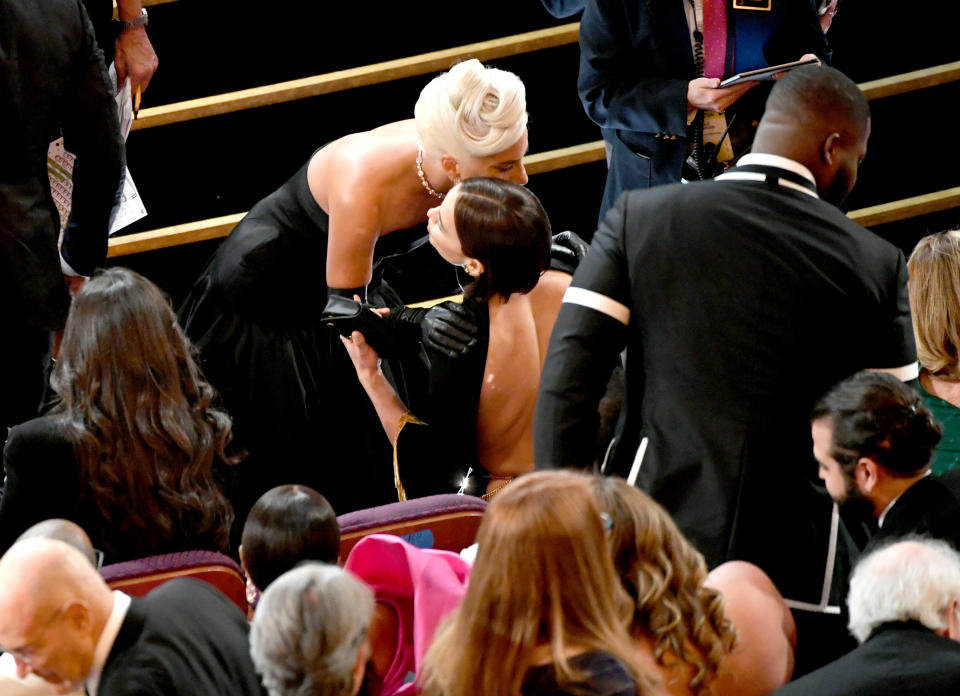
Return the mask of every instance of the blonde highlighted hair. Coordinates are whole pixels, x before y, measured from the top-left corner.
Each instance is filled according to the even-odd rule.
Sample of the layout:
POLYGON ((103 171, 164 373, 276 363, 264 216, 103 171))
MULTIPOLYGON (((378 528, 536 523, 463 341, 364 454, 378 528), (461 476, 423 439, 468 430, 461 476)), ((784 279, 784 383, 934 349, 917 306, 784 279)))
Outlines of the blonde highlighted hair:
POLYGON ((485 67, 475 58, 458 64, 429 82, 423 89, 415 106, 414 112, 418 136, 427 154, 434 157, 449 154, 457 158, 490 156, 501 152, 518 142, 526 129, 527 121, 525 88, 521 80, 511 72, 485 67))
POLYGON ((654 645, 654 658, 663 666, 665 655, 672 654, 694 669, 689 685, 696 693, 708 693, 710 680, 716 677, 720 663, 733 649, 736 643, 736 631, 724 613, 722 595, 705 585, 707 571, 703 557, 686 539, 663 508, 642 491, 616 477, 594 477, 593 489, 602 508, 611 516, 612 524, 608 537, 616 569, 624 586, 634 602, 632 628, 652 637, 654 645))
POLYGON ((569 472, 539 472, 520 477, 490 503, 478 533, 479 551, 464 601, 441 626, 425 658, 422 688, 425 694, 451 696, 482 694, 489 696, 519 695, 527 670, 534 665, 535 648, 547 649, 559 684, 572 684, 585 678, 568 661, 575 654, 596 651, 612 654, 638 681, 638 693, 642 695, 647 679, 642 676, 641 657, 627 630, 632 603, 618 580, 606 545, 604 525, 587 475, 569 472))
POLYGON ((936 376, 951 380, 960 380, 960 366, 958 362, 958 347, 960 343, 960 230, 950 230, 924 237, 918 242, 908 261, 910 305, 919 359, 925 370, 936 376))

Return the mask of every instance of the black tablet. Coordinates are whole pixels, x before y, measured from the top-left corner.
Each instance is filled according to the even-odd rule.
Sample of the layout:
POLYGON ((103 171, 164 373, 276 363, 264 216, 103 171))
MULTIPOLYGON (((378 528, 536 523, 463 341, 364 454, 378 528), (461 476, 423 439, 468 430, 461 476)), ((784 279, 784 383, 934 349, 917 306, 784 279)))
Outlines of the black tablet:
POLYGON ((788 71, 801 66, 815 64, 819 64, 819 59, 813 58, 811 59, 800 60, 741 73, 725 79, 720 83, 719 87, 722 88, 732 86, 740 83, 749 81, 770 80, 778 73, 788 71))

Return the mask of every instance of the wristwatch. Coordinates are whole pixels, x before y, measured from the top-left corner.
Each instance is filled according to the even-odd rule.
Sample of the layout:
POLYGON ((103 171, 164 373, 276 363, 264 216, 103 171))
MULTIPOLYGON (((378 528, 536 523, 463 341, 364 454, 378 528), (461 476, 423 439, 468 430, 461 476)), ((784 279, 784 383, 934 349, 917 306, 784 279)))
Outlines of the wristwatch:
POLYGON ((134 28, 140 26, 144 26, 148 24, 148 14, 146 8, 141 8, 141 14, 130 22, 114 19, 113 22, 121 31, 134 28))

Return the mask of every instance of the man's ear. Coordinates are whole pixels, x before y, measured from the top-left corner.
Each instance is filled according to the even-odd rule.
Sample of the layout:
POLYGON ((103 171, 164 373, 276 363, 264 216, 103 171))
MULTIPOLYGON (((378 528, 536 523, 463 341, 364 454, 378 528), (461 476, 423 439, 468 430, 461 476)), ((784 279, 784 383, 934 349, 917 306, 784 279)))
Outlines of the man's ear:
POLYGON ((92 619, 90 611, 84 602, 77 601, 72 601, 65 609, 63 613, 63 618, 65 625, 79 632, 88 632, 92 623, 92 619))
POLYGON ((855 482, 862 493, 867 494, 871 493, 878 484, 880 475, 879 466, 875 461, 868 457, 861 457, 857 462, 854 471, 854 476, 855 482))
POLYGON ((449 180, 458 184, 461 180, 460 169, 458 160, 450 154, 444 153, 440 159, 441 166, 449 180))
POLYGON ((946 630, 944 635, 953 640, 960 642, 960 617, 958 617, 958 600, 954 597, 949 603, 945 611, 946 630))
POLYGON ((839 132, 831 132, 824 141, 821 154, 823 162, 829 167, 832 167, 837 154, 837 150, 841 147, 841 136, 839 132))
POLYGON ((370 645, 369 641, 364 641, 358 651, 357 660, 354 666, 353 673, 353 687, 351 693, 354 696, 359 692, 363 684, 367 662, 370 658, 370 645))

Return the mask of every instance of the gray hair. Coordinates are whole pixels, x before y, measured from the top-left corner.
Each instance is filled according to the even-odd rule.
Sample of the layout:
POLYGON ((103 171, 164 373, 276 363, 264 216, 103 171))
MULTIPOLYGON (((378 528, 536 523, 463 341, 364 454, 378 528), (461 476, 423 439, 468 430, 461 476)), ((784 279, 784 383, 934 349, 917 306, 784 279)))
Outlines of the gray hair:
POLYGON ((360 580, 336 565, 312 562, 301 565, 283 574, 268 587, 260 599, 251 626, 250 649, 253 662, 270 696, 307 696, 313 694, 349 696, 354 692, 353 673, 360 649, 365 642, 373 614, 374 599, 372 590, 360 580))
POLYGON ((864 642, 879 625, 889 622, 918 621, 931 630, 942 631, 946 629, 945 612, 953 599, 960 599, 960 554, 947 543, 939 540, 919 538, 910 538, 881 548, 864 557, 857 565, 851 578, 848 602, 850 618, 849 629, 859 642, 864 642))

